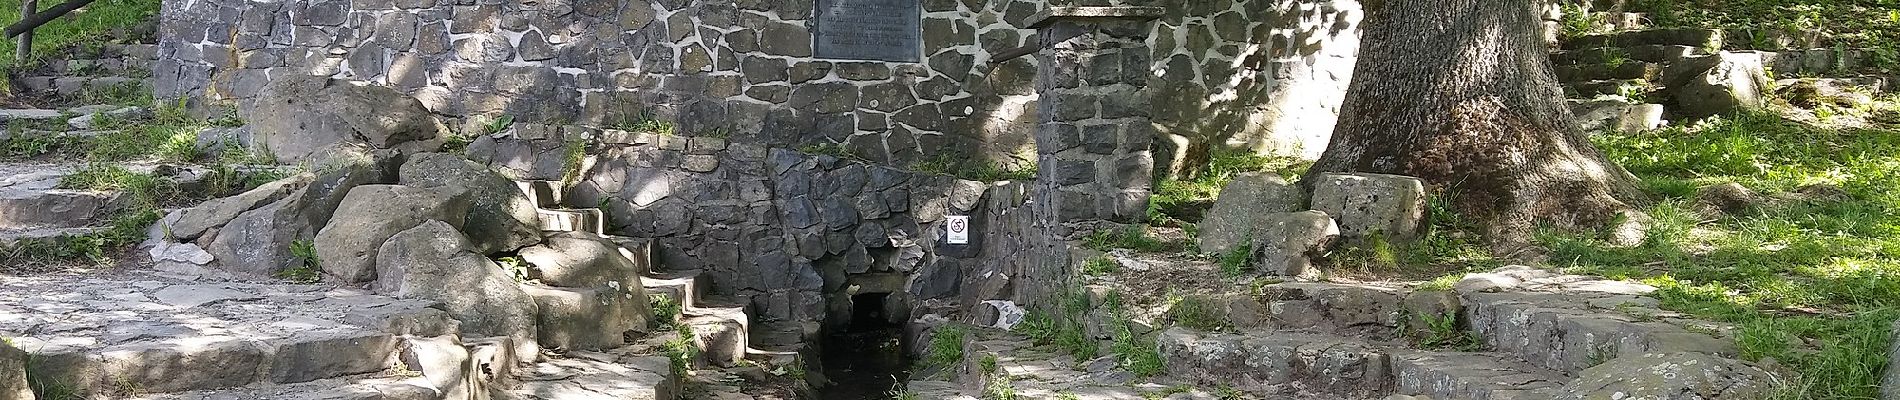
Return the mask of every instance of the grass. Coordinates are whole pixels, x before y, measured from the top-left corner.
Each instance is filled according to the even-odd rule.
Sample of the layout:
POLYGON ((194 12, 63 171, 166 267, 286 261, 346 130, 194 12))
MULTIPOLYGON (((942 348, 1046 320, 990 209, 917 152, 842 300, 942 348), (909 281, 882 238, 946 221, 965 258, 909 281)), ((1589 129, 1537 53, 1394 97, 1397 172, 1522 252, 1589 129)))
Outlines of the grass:
POLYGON ((1237 175, 1248 172, 1273 172, 1289 180, 1295 179, 1310 166, 1309 162, 1290 157, 1262 156, 1243 149, 1217 147, 1210 156, 1210 163, 1207 170, 1197 175, 1178 179, 1161 179, 1156 182, 1150 198, 1148 213, 1151 223, 1170 219, 1192 219, 1195 223, 1199 218, 1189 218, 1187 209, 1195 205, 1213 201, 1222 189, 1237 175))
POLYGON ((1188 243, 1161 240, 1149 235, 1145 226, 1128 226, 1121 229, 1104 229, 1093 232, 1083 240, 1083 245, 1088 248, 1101 251, 1106 251, 1116 249, 1127 249, 1145 252, 1171 252, 1183 250, 1188 243))
POLYGON ((1223 273, 1230 278, 1238 278, 1256 270, 1253 254, 1253 246, 1251 238, 1243 238, 1239 244, 1220 256, 1219 265, 1223 273))
POLYGON ((963 355, 963 348, 965 340, 969 334, 969 328, 961 325, 951 324, 939 327, 933 332, 924 357, 922 361, 926 367, 951 367, 961 362, 963 355))
POLYGON ((676 324, 673 329, 674 335, 665 341, 661 347, 662 353, 670 360, 670 367, 675 376, 685 376, 692 368, 692 359, 698 356, 698 349, 695 345, 697 336, 690 326, 683 324, 676 324))
POLYGON ((1087 276, 1107 276, 1119 271, 1120 265, 1114 260, 1106 256, 1098 256, 1085 262, 1082 268, 1083 274, 1087 276))
POLYGON ((579 139, 570 139, 564 144, 563 167, 563 172, 561 180, 564 185, 570 185, 578 181, 581 176, 583 165, 586 155, 587 145, 586 141, 579 139))
MULTIPOLYGON (((1591 235, 1544 231, 1535 239, 1551 250, 1553 262, 1569 271, 1640 280, 1659 287, 1655 295, 1665 308, 1736 325, 1743 357, 1752 360, 1773 359, 1798 373, 1779 396, 1790 399, 1874 398, 1886 360, 1888 326, 1900 313, 1900 189, 1900 131, 1891 125, 1872 128, 1838 129, 1791 122, 1769 112, 1747 112, 1729 118, 1646 133, 1597 136, 1598 145, 1607 155, 1638 176, 1651 195, 1661 199, 1645 210, 1655 219, 1644 242, 1634 247, 1614 247, 1591 235), (1747 215, 1705 215, 1697 211, 1692 197, 1700 186, 1736 181, 1772 199, 1747 215)), ((1893 113, 1900 105, 1888 98, 1883 112, 1893 113)))
MULTIPOLYGON (((160 0, 98 0, 88 6, 41 26, 34 31, 34 43, 33 62, 48 58, 63 58, 73 56, 70 52, 55 51, 60 49, 77 48, 81 50, 95 49, 104 44, 103 40, 113 37, 110 33, 156 18, 161 4, 160 0)), ((20 19, 20 0, 0 0, 0 21, 14 22, 20 19)), ((17 68, 13 63, 16 52, 12 40, 7 40, 4 45, 0 45, 0 67, 17 68)), ((61 1, 43 1, 38 4, 43 9, 52 7, 61 1)))
MULTIPOLYGON (((1419 320, 1424 323, 1424 329, 1414 330, 1401 326, 1400 333, 1406 333, 1417 347, 1425 349, 1454 349, 1460 351, 1482 351, 1482 340, 1474 333, 1460 329, 1457 323, 1459 317, 1455 312, 1439 315, 1419 315, 1419 320)), ((1409 318, 1401 318, 1401 321, 1409 321, 1409 318)))
POLYGON ((306 239, 292 241, 289 245, 290 252, 297 261, 290 267, 277 272, 275 276, 280 279, 295 283, 314 283, 320 280, 319 270, 320 266, 313 241, 306 239))
POLYGON ((1204 331, 1219 331, 1229 327, 1224 319, 1218 305, 1207 298, 1191 295, 1189 296, 1177 296, 1171 299, 1167 315, 1169 320, 1176 325, 1204 331))

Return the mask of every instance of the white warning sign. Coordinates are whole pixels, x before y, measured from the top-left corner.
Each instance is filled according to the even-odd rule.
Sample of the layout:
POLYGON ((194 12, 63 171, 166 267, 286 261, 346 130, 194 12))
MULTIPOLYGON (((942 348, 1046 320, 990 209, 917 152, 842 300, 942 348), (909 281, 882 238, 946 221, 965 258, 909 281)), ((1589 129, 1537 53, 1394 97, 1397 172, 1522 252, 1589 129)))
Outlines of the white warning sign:
POLYGON ((969 244, 969 231, 970 229, 968 216, 946 216, 948 227, 947 240, 949 244, 969 244))

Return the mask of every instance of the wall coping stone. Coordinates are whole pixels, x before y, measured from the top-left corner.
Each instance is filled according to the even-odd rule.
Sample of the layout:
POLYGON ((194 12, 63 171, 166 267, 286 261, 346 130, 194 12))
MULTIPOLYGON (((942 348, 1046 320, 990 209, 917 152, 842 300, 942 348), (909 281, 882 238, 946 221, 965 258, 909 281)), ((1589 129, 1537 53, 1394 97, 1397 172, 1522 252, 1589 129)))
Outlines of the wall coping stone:
POLYGON ((1060 20, 1075 19, 1125 19, 1146 20, 1157 19, 1165 14, 1165 9, 1161 7, 1145 6, 1056 6, 1047 8, 1033 15, 1025 21, 1025 25, 1031 28, 1043 28, 1060 20))

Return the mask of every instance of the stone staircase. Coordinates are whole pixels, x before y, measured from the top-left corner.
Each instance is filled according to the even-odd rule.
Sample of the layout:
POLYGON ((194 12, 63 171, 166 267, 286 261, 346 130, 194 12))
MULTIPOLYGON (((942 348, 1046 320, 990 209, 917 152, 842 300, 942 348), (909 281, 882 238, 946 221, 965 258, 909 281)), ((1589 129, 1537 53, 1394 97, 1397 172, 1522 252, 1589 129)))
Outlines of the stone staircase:
MULTIPOLYGON (((1143 283, 1100 277, 1085 277, 1086 310, 1070 317, 1082 324, 1086 336, 1104 343, 1097 359, 1078 359, 1052 347, 1032 345, 1021 333, 979 328, 964 341, 964 356, 954 375, 912 380, 910 390, 928 399, 971 399, 1006 391, 1024 399, 1208 398, 1225 391, 1275 399, 1550 399, 1580 393, 1571 384, 1585 380, 1668 380, 1704 374, 1698 370, 1671 364, 1669 376, 1649 376, 1625 363, 1710 356, 1726 369, 1738 352, 1727 327, 1660 309, 1645 285, 1580 276, 1561 275, 1525 267, 1509 267, 1492 272, 1468 275, 1453 291, 1417 289, 1405 284, 1358 284, 1307 282, 1265 283, 1179 295, 1175 300, 1142 300, 1143 283), (1106 343, 1115 339, 1117 323, 1139 336, 1152 336, 1165 374, 1143 379, 1128 373, 1106 343), (1196 328, 1186 327, 1179 307, 1198 307, 1196 328)), ((1150 266, 1140 276, 1219 273, 1211 263, 1136 254, 1117 263, 1150 266)), ((1716 380, 1707 387, 1759 388, 1769 379, 1739 383, 1716 380)), ((1610 392, 1587 392, 1613 398, 1610 392)))
MULTIPOLYGON (((565 193, 563 181, 530 180, 516 182, 535 203, 544 230, 585 232, 603 237, 618 244, 623 255, 630 258, 650 261, 635 263, 647 267, 641 271, 643 287, 661 303, 675 304, 678 313, 654 317, 671 320, 658 321, 658 325, 684 327, 692 332, 692 342, 699 357, 695 361, 698 365, 723 368, 736 366, 749 359, 778 365, 799 360, 785 358, 785 351, 754 349, 750 340, 754 327, 746 307, 741 302, 712 296, 707 290, 712 282, 698 270, 668 270, 651 262, 653 249, 652 242, 646 239, 609 235, 604 234, 603 211, 596 208, 569 208, 564 205, 565 193)), ((654 337, 666 340, 663 334, 654 337)))
POLYGON ((138 43, 134 44, 106 44, 95 49, 78 51, 68 54, 68 59, 51 61, 18 80, 27 91, 70 98, 81 95, 88 91, 112 90, 136 87, 150 88, 151 65, 158 60, 158 45, 138 43))
POLYGON ((1732 53, 1749 62, 1757 62, 1776 79, 1771 87, 1758 88, 1762 93, 1799 84, 1819 85, 1834 90, 1856 92, 1871 96, 1900 89, 1900 79, 1872 68, 1873 50, 1830 47, 1822 43, 1783 41, 1772 44, 1786 48, 1726 51, 1722 50, 1756 45, 1732 43, 1730 37, 1745 37, 1751 32, 1730 32, 1714 29, 1670 28, 1649 28, 1646 14, 1625 12, 1614 4, 1585 4, 1580 10, 1593 18, 1600 33, 1555 40, 1557 23, 1563 12, 1555 7, 1545 15, 1554 46, 1550 56, 1574 114, 1586 130, 1642 131, 1659 127, 1671 120, 1700 118, 1701 110, 1695 110, 1694 97, 1674 95, 1686 82, 1732 53))

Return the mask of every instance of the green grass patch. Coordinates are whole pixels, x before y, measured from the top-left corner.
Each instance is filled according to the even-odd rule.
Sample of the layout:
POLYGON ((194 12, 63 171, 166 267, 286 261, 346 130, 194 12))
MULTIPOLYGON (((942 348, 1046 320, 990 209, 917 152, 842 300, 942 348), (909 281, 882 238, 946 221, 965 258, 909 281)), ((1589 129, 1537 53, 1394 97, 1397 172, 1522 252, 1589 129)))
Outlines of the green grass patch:
POLYGON ((1116 249, 1127 249, 1144 252, 1169 252, 1180 251, 1186 248, 1186 243, 1161 240, 1148 234, 1147 227, 1143 226, 1128 226, 1120 229, 1101 229, 1092 233, 1083 239, 1083 245, 1088 248, 1101 251, 1106 251, 1116 249))
POLYGON ((1083 274, 1087 276, 1107 276, 1119 271, 1120 265, 1114 260, 1106 256, 1100 256, 1086 261, 1082 267, 1083 274))
POLYGON ((1208 298, 1195 295, 1173 297, 1167 314, 1170 321, 1176 325, 1204 331, 1218 331, 1228 328, 1228 324, 1221 316, 1220 305, 1208 298))
POLYGON ((1296 179, 1312 164, 1294 157, 1262 156, 1243 149, 1230 148, 1222 146, 1212 152, 1207 170, 1197 175, 1179 179, 1162 179, 1157 181, 1151 194, 1148 212, 1150 221, 1160 221, 1172 218, 1198 222, 1199 218, 1193 216, 1189 209, 1204 206, 1217 198, 1220 191, 1237 175, 1248 172, 1272 172, 1290 180, 1296 179))
POLYGON ((1253 246, 1251 238, 1244 238, 1238 245, 1220 256, 1219 265, 1223 273, 1230 278, 1236 278, 1255 271, 1255 260, 1253 256, 1253 246))
POLYGON ((1751 112, 1686 127, 1673 127, 1647 133, 1597 136, 1597 144, 1608 156, 1638 176, 1658 201, 1645 209, 1654 220, 1643 243, 1633 247, 1614 247, 1589 234, 1539 232, 1536 240, 1551 250, 1553 262, 1573 272, 1642 280, 1661 289, 1654 294, 1666 308, 1737 325, 1738 341, 1745 359, 1773 359, 1799 373, 1785 389, 1782 399, 1874 398, 1885 359, 1888 326, 1900 313, 1900 189, 1900 131, 1890 126, 1867 129, 1835 129, 1794 123, 1765 112, 1751 112), (1770 199, 1747 215, 1711 216, 1698 213, 1692 197, 1699 186, 1737 181, 1770 199))
MULTIPOLYGON (((39 27, 34 32, 34 49, 32 61, 57 58, 64 59, 79 54, 95 53, 107 40, 115 37, 111 33, 138 25, 141 21, 155 20, 162 2, 158 0, 98 0, 82 9, 75 11, 39 27), (58 51, 63 49, 72 49, 77 51, 58 51)), ((0 0, 0 21, 14 22, 20 20, 21 0, 0 0)), ((0 67, 17 68, 13 64, 16 52, 13 39, 0 46, 0 67)), ((50 8, 62 1, 42 1, 37 4, 42 9, 50 8)))
POLYGON ((948 368, 955 366, 962 361, 964 344, 970 332, 968 327, 956 324, 948 324, 936 328, 931 334, 931 338, 922 361, 926 367, 935 368, 939 367, 948 368))

